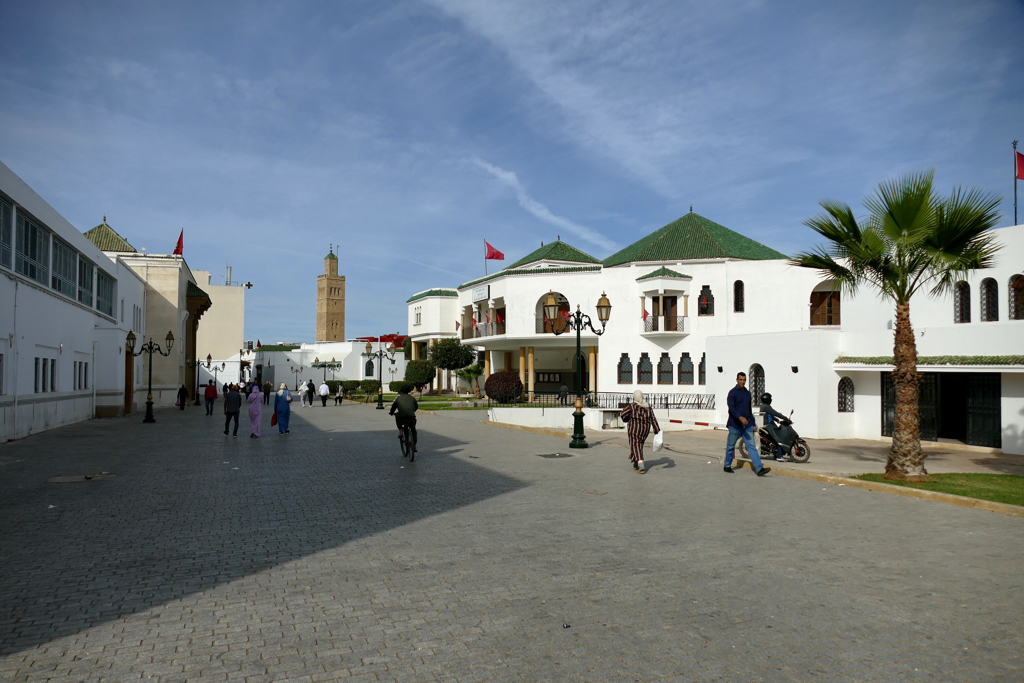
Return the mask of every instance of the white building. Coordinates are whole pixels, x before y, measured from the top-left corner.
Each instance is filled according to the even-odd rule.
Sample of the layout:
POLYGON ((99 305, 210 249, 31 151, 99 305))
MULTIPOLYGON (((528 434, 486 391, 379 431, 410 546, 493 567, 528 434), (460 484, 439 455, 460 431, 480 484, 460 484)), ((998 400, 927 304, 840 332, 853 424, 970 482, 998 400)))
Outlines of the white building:
MULTIPOLYGON (((601 261, 559 240, 544 246, 496 273, 450 289, 436 288, 409 298, 410 333, 415 341, 456 335, 485 351, 486 374, 505 369, 518 371, 528 392, 555 394, 562 383, 574 388, 576 333, 554 335, 562 324, 545 319, 542 307, 551 292, 564 315, 582 309, 599 331, 596 302, 605 293, 613 306, 605 334, 582 333, 582 387, 610 412, 637 388, 656 395, 660 421, 667 428, 688 428, 694 422, 725 423, 725 398, 739 371, 746 372, 754 393, 772 392, 776 408, 795 411, 796 426, 803 436, 881 438, 891 431, 892 397, 884 391, 893 343, 892 307, 867 290, 853 300, 841 300, 815 271, 791 266, 782 254, 692 212, 601 261)), ((922 388, 922 433, 925 438, 947 438, 1024 454, 1024 289, 1012 285, 1024 282, 1024 225, 994 231, 1002 248, 995 267, 975 274, 960 285, 958 298, 917 296, 910 306, 925 378, 922 388), (976 313, 963 315, 973 300, 976 313)), ((568 426, 571 408, 506 408, 495 419, 542 425, 568 426)), ((594 429, 608 423, 610 416, 595 408, 588 411, 587 424, 594 429)))
MULTIPOLYGON (((263 382, 270 381, 277 387, 282 381, 293 390, 300 381, 312 379, 317 387, 323 380, 377 380, 381 374, 386 392, 389 382, 403 380, 405 375, 405 357, 400 345, 392 355, 385 353, 382 366, 378 367, 379 360, 376 355, 379 350, 388 351, 389 339, 370 341, 374 356, 366 355, 367 339, 357 339, 343 342, 327 342, 305 343, 288 350, 278 350, 278 346, 270 346, 245 353, 243 359, 251 363, 253 370, 252 377, 256 377, 256 367, 263 382)), ((237 355, 228 361, 228 372, 221 375, 220 382, 237 380, 237 355), (230 373, 233 361, 235 374, 230 373)), ((202 382, 214 377, 203 368, 202 382)))
POLYGON ((107 257, 5 165, 0 162, 0 274, 0 316, 8 327, 0 336, 0 410, 3 422, 0 438, 7 440, 90 418, 117 416, 133 408, 133 393, 141 386, 141 361, 126 354, 123 343, 130 330, 140 337, 145 334, 145 283, 123 261, 107 257))

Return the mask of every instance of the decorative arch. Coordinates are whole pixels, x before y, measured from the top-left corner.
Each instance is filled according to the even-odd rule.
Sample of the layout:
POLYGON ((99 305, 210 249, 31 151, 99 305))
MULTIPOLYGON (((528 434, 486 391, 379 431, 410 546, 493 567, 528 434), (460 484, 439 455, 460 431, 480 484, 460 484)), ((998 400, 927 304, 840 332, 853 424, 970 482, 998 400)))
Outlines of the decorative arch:
POLYGON ((622 353, 617 367, 618 384, 633 384, 633 370, 631 361, 629 357, 628 353, 622 353))
POLYGON ((703 285, 698 298, 698 316, 714 316, 714 297, 709 285, 703 285))
POLYGON ((668 352, 663 352, 659 360, 658 367, 658 384, 665 384, 669 385, 673 384, 673 366, 668 352))
POLYGON ((683 385, 693 385, 694 381, 694 367, 689 353, 683 352, 678 365, 678 384, 683 385))
POLYGON ((849 377, 842 377, 838 384, 838 412, 854 412, 854 385, 852 381, 849 377))
POLYGON ((745 300, 744 302, 745 288, 743 280, 735 280, 733 287, 733 308, 734 312, 745 312, 745 300))
POLYGON ((761 404, 761 396, 766 392, 765 383, 765 374, 763 368, 760 364, 755 363, 749 367, 748 379, 752 402, 756 405, 761 404))
POLYGON ((981 321, 998 321, 999 317, 998 312, 998 283, 992 278, 985 278, 981 283, 981 321))
POLYGON ((637 384, 653 384, 653 365, 647 352, 643 352, 638 363, 637 384))
POLYGON ((373 377, 375 369, 373 360, 367 360, 365 364, 364 373, 364 377, 373 377))
POLYGON ((964 281, 959 281, 954 286, 954 323, 971 323, 971 310, 970 285, 964 281))
POLYGON ((830 280, 816 285, 810 296, 810 326, 837 326, 841 324, 841 303, 840 292, 834 289, 834 285, 830 280))
POLYGON ((1024 275, 1018 274, 1013 274, 1008 281, 1008 319, 1013 320, 1024 320, 1024 275))
POLYGON ((545 292, 537 301, 535 307, 538 333, 552 333, 556 330, 560 332, 567 326, 567 319, 571 309, 569 301, 564 295, 559 292, 545 292), (558 319, 554 321, 547 320, 544 311, 544 305, 547 300, 549 293, 553 293, 558 303, 558 319))

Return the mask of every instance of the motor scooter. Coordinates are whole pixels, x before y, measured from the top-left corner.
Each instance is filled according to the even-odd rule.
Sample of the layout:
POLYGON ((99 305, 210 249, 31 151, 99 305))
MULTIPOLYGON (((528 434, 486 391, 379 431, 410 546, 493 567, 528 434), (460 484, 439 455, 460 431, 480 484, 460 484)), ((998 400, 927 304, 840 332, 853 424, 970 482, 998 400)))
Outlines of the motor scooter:
POLYGON ((804 463, 809 460, 811 452, 809 447, 792 426, 792 419, 793 411, 791 410, 789 417, 763 412, 771 422, 775 436, 773 437, 767 426, 760 427, 758 431, 760 438, 760 453, 763 459, 770 455, 777 458, 781 447, 781 453, 793 461, 799 463, 804 463))

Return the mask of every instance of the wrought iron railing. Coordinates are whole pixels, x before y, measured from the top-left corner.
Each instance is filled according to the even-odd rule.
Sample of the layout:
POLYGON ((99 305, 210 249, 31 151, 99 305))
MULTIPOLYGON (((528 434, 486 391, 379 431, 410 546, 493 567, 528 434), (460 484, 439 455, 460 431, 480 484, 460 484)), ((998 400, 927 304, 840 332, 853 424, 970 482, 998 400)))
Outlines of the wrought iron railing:
POLYGON ((500 323, 493 322, 491 323, 479 323, 475 326, 467 326, 462 328, 461 339, 470 339, 498 335, 502 335, 506 334, 506 327, 504 322, 500 323))
MULTIPOLYGON (((575 402, 575 394, 571 391, 564 395, 557 391, 525 391, 509 396, 488 396, 488 407, 526 407, 573 406, 575 402)), ((660 394, 645 394, 645 398, 650 405, 657 409, 688 409, 711 410, 715 409, 715 394, 680 394, 662 393, 660 394)), ((633 393, 600 392, 596 393, 584 392, 584 407, 607 409, 619 409, 632 402, 633 393)))
POLYGON ((536 318, 536 334, 546 334, 563 333, 568 330, 569 322, 566 317, 559 317, 553 320, 543 317, 536 318))
POLYGON ((649 316, 643 323, 643 328, 645 332, 656 332, 660 331, 669 332, 685 332, 686 318, 683 316, 649 316))

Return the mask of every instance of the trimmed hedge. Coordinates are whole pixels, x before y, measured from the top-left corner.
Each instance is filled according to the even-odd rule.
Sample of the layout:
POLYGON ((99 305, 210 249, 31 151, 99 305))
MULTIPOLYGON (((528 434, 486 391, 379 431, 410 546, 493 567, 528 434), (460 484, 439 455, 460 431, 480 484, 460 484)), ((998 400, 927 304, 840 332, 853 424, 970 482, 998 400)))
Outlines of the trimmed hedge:
POLYGON ((402 387, 406 385, 413 386, 411 382, 407 382, 403 380, 401 381, 393 381, 389 383, 389 391, 394 392, 400 392, 402 387))
POLYGON ((335 380, 327 380, 327 384, 331 393, 332 394, 336 394, 339 392, 341 381, 335 380))
POLYGON ((493 400, 504 403, 511 403, 516 401, 523 392, 523 385, 517 371, 501 371, 493 374, 485 381, 485 392, 487 396, 493 400))
POLYGON ((341 382, 342 387, 346 396, 354 391, 359 388, 361 384, 359 380, 346 380, 341 382))

